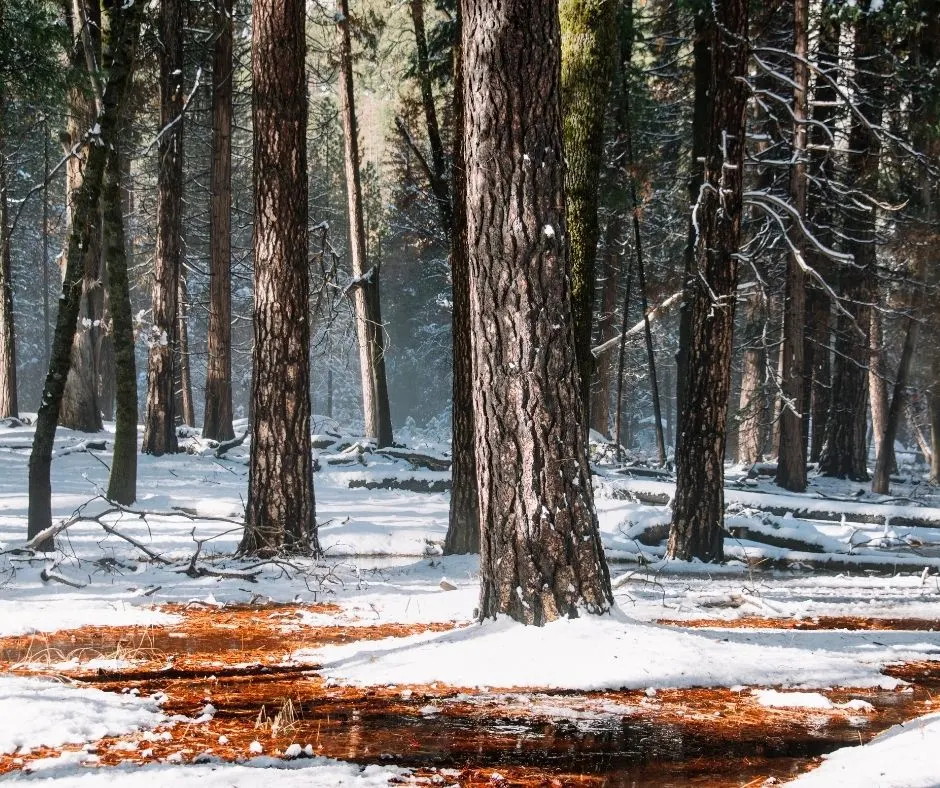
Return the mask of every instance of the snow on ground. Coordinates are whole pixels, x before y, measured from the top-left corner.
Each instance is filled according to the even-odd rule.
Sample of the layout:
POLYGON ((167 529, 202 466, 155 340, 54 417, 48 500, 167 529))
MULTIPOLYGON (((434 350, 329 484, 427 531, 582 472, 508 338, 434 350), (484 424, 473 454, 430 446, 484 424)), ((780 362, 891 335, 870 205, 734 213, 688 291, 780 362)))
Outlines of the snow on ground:
POLYGON ((506 617, 450 632, 424 634, 369 643, 356 643, 298 652, 293 657, 321 665, 321 673, 332 681, 360 684, 404 684, 436 682, 465 687, 540 687, 591 690, 609 688, 671 688, 752 685, 783 685, 818 688, 840 686, 893 688, 898 682, 879 673, 880 665, 902 653, 940 658, 940 640, 916 632, 908 642, 894 644, 898 650, 873 648, 874 638, 866 638, 863 644, 821 634, 816 640, 794 639, 782 646, 779 633, 750 633, 747 641, 735 632, 692 631, 635 622, 616 610, 609 615, 557 621, 540 628, 521 626, 506 617))
POLYGON ((336 786, 354 786, 358 788, 386 788, 391 780, 402 775, 404 771, 391 767, 371 765, 365 767, 325 758, 317 758, 288 761, 259 757, 240 764, 218 762, 188 765, 182 770, 178 764, 154 764, 141 767, 130 765, 109 768, 80 770, 68 769, 69 763, 55 764, 31 773, 18 772, 6 775, 2 778, 8 783, 59 788, 149 788, 171 786, 198 786, 202 788, 267 788, 272 785, 281 788, 332 788, 336 786))
MULTIPOLYGON (((638 538, 669 523, 668 507, 628 499, 633 493, 673 494, 671 482, 607 476, 598 481, 598 515, 619 608, 610 616, 558 622, 537 630, 500 620, 448 632, 331 647, 303 654, 336 681, 363 683, 442 682, 481 686, 607 687, 768 686, 809 689, 885 684, 879 671, 887 662, 940 658, 940 634, 913 630, 871 632, 719 629, 698 630, 656 625, 658 619, 845 616, 940 619, 940 511, 929 497, 922 506, 869 496, 814 479, 815 493, 782 496, 764 479, 727 494, 738 507, 728 525, 806 545, 807 561, 835 555, 854 571, 848 574, 760 570, 759 558, 800 557, 793 549, 741 539, 725 540, 732 562, 722 567, 662 561, 662 546, 642 544, 638 538), (886 560, 895 562, 896 573, 885 573, 886 560), (880 571, 864 571, 874 561, 880 571)), ((196 600, 208 605, 269 601, 336 602, 342 611, 334 615, 308 612, 299 621, 300 625, 471 622, 478 597, 478 565, 475 556, 440 557, 447 522, 448 494, 349 487, 404 479, 423 484, 440 483, 447 473, 412 469, 399 459, 366 455, 363 463, 330 464, 325 454, 315 480, 324 562, 258 563, 235 559, 247 482, 247 445, 216 459, 211 452, 140 458, 138 509, 158 513, 143 519, 129 512, 108 515, 108 523, 170 562, 165 566, 146 559, 138 548, 89 521, 71 527, 59 537, 60 554, 42 559, 16 552, 25 543, 27 465, 32 429, 0 428, 0 635, 39 633, 88 625, 164 625, 178 620, 154 606, 196 600), (227 579, 184 572, 201 539, 199 566, 235 573, 227 579)), ((161 716, 151 702, 43 682, 5 677, 0 684, 0 715, 10 720, 9 702, 38 709, 33 728, 50 740, 31 739, 29 723, 19 724, 0 749, 43 744, 97 738, 100 726, 154 726, 161 716), (71 729, 34 699, 44 697, 60 711, 71 707, 71 729)), ((260 758, 245 764, 187 766, 186 780, 211 785, 383 785, 392 772, 320 760, 286 764, 260 758)), ((109 504, 95 497, 106 485, 110 452, 69 451, 87 436, 60 429, 53 469, 54 517, 101 513, 109 504)), ((170 765, 77 773, 61 760, 38 772, 4 779, 60 785, 158 785, 179 780, 170 765)), ((797 703, 791 691, 765 697, 766 701, 797 703)), ((936 721, 920 732, 936 737, 936 721)))
POLYGON ((936 788, 940 783, 940 771, 938 767, 937 752, 940 747, 940 713, 934 713, 894 726, 863 746, 843 748, 828 755, 820 767, 788 783, 803 788, 841 786, 867 786, 871 788, 936 788))
POLYGON ((97 741, 105 736, 113 736, 144 729, 151 729, 166 721, 156 700, 105 692, 96 689, 72 687, 57 681, 41 679, 0 676, 0 720, 6 721, 0 724, 0 753, 8 754, 40 747, 58 747, 62 745, 97 741))

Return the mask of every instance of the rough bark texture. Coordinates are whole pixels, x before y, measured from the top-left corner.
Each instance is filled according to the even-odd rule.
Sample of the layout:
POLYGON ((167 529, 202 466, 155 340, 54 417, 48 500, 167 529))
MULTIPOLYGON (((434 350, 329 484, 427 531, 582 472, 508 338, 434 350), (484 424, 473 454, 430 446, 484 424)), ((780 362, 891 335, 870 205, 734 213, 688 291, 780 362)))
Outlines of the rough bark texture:
MULTIPOLYGON (((58 422, 68 428, 88 432, 96 432, 102 429, 101 409, 98 396, 98 370, 97 337, 103 326, 103 259, 101 243, 101 215, 95 217, 89 245, 84 251, 81 263, 83 270, 81 303, 71 355, 71 360, 58 422)), ((76 45, 71 54, 71 66, 78 71, 86 71, 85 84, 77 83, 71 86, 68 95, 69 111, 64 140, 69 149, 79 144, 95 122, 96 108, 89 82, 97 75, 87 73, 82 32, 82 20, 88 18, 90 27, 97 33, 100 21, 96 7, 84 9, 84 0, 77 0, 68 13, 70 28, 76 45)), ((74 215, 68 201, 81 185, 85 164, 83 157, 73 157, 66 163, 66 204, 68 220, 72 221, 74 215)), ((94 47, 96 60, 100 55, 100 39, 92 34, 84 39, 87 45, 94 47)), ((68 265, 68 245, 59 259, 63 274, 68 265)))
MULTIPOLYGON (((805 278, 803 268, 806 243, 798 229, 791 229, 791 250, 788 258, 783 331, 780 429, 776 481, 779 486, 799 493, 806 489, 807 479, 804 421, 808 416, 804 409, 804 333, 806 305, 805 278)), ((794 4, 794 51, 792 112, 793 116, 792 163, 790 170, 790 199, 792 207, 800 217, 805 216, 807 201, 807 165, 806 161, 807 135, 809 68, 804 61, 808 56, 808 34, 809 0, 796 0, 794 4)))
MULTIPOLYGON (((10 260, 10 232, 8 214, 8 183, 5 150, 5 130, 6 98, 4 86, 0 80, 0 417, 18 416, 15 339, 13 307, 13 293, 10 260)), ((0 26, 4 21, 4 2, 0 0, 0 26)))
POLYGON ((767 427, 767 399, 763 384, 763 380, 766 364, 766 356, 763 338, 764 311, 761 307, 763 297, 759 286, 755 285, 748 291, 744 301, 743 335, 742 342, 744 347, 737 419, 737 462, 744 465, 751 465, 761 460, 765 443, 767 427))
POLYGON ((254 338, 252 396, 252 431, 245 533, 240 547, 241 553, 267 555, 283 552, 318 554, 310 430, 310 350, 306 134, 307 112, 305 69, 304 0, 256 0, 253 11, 252 48, 255 214, 254 241, 255 276, 254 297, 254 338))
POLYGON ((158 147, 158 178, 156 246, 152 295, 152 323, 148 346, 147 410, 142 451, 157 456, 178 451, 175 420, 174 367, 177 344, 178 286, 182 261, 183 124, 181 117, 183 106, 183 24, 181 0, 160 0, 160 104, 161 138, 158 147))
MULTIPOLYGON (((692 326, 692 311, 696 270, 696 231, 691 217, 698 200, 704 177, 702 162, 706 154, 712 99, 710 91, 712 64, 711 38, 709 21, 710 15, 708 4, 702 0, 695 0, 694 11, 693 69, 694 87, 691 160, 687 187, 690 210, 690 219, 684 257, 684 291, 683 302, 680 312, 679 345, 676 357, 676 399, 677 417, 681 422, 681 414, 685 411, 688 385, 692 326)), ((677 425, 675 446, 677 454, 682 438, 681 425, 677 425)))
POLYGON ((109 152, 106 165, 102 198, 103 210, 103 241, 112 318, 115 358, 116 421, 113 459, 109 478, 108 497, 125 505, 136 501, 138 412, 135 350, 123 216, 123 207, 121 183, 123 169, 119 150, 116 143, 109 152))
POLYGON ((695 209, 694 222, 697 232, 695 271, 692 288, 691 326, 686 389, 679 429, 681 434, 676 452, 677 484, 668 549, 671 558, 719 561, 723 559, 723 472, 728 398, 730 394, 733 327, 738 273, 737 255, 741 233, 744 137, 747 88, 744 82, 748 57, 748 0, 722 0, 713 4, 710 32, 712 58, 710 84, 711 104, 705 162, 705 184, 695 209))
MULTIPOLYGON (((471 342, 471 314, 466 201, 466 175, 462 129, 464 125, 463 65, 462 50, 458 33, 458 39, 454 49, 454 143, 452 173, 452 188, 453 200, 451 237, 452 317, 452 391, 452 488, 449 509, 449 524, 444 545, 444 554, 480 553, 480 529, 474 431, 472 351, 471 342)), ((458 32, 460 19, 458 7, 458 32)))
MULTIPOLYGON (((845 249, 854 256, 854 264, 841 266, 839 278, 844 307, 850 316, 840 314, 837 323, 831 398, 824 445, 820 459, 820 469, 825 475, 861 481, 868 480, 867 461, 868 369, 870 338, 871 302, 876 261, 876 210, 863 200, 855 200, 845 207, 845 249)), ((883 31, 877 14, 861 14, 856 22, 855 47, 856 78, 861 94, 857 102, 859 110, 871 123, 880 123, 880 111, 876 106, 879 81, 875 75, 880 71, 884 54, 883 31)), ((878 180, 879 140, 866 124, 853 115, 849 138, 848 168, 852 186, 864 194, 874 195, 878 180)))
MULTIPOLYGON (((122 103, 133 69, 135 47, 139 31, 143 4, 137 3, 125 6, 121 0, 108 0, 105 13, 108 33, 103 46, 103 61, 108 70, 107 84, 98 121, 100 144, 88 145, 84 180, 72 199, 73 221, 69 235, 68 262, 62 288, 49 367, 37 420, 29 466, 29 495, 28 536, 32 537, 51 525, 51 457, 58 415, 67 376, 81 295, 82 258, 96 224, 108 149, 116 141, 122 103)), ((52 539, 38 547, 52 550, 52 539)))
POLYGON ((613 0, 560 0, 562 67, 563 122, 566 169, 565 178, 569 257, 576 350, 584 415, 588 417, 594 359, 591 348, 595 284, 595 260, 599 235, 598 214, 598 198, 603 149, 604 116, 615 62, 617 31, 617 2, 613 0))
POLYGON ((340 56, 340 100, 344 131, 344 156, 349 222, 351 270, 354 281, 351 293, 355 315, 360 361, 365 436, 375 439, 379 447, 389 446, 393 442, 384 357, 384 327, 381 321, 379 287, 379 262, 366 272, 366 243, 363 202, 360 175, 360 162, 352 64, 348 0, 339 0, 337 25, 340 56))
POLYGON ((481 524, 481 619, 506 613, 521 622, 539 625, 559 617, 608 611, 612 603, 611 588, 595 516, 577 367, 573 346, 573 325, 567 269, 563 146, 560 99, 559 19, 553 0, 462 0, 465 103, 465 142, 473 368, 477 384, 473 393, 481 524))
POLYGON ((216 0, 218 31, 213 50, 212 147, 210 166, 210 290, 203 437, 221 441, 234 438, 232 403, 231 358, 231 156, 233 43, 232 22, 232 0, 216 0))

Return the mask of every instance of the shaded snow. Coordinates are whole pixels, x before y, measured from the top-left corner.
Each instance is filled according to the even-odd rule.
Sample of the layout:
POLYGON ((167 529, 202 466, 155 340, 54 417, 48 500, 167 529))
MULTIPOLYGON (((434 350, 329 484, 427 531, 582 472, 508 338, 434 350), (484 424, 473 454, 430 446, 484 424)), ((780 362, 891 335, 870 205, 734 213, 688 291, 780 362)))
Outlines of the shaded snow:
POLYGON ((128 695, 119 695, 88 688, 75 688, 59 682, 41 679, 0 676, 0 753, 12 753, 18 750, 40 747, 57 747, 65 744, 95 741, 105 736, 111 736, 154 727, 166 720, 155 701, 128 695))

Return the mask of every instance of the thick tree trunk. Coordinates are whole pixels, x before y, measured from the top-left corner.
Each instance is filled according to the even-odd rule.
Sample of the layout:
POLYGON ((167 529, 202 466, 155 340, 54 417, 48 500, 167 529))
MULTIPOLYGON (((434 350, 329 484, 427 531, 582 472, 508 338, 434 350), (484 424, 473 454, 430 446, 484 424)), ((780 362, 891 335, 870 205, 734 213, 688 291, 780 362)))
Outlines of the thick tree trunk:
POLYGON ((598 216, 598 199, 603 150, 604 117, 615 62, 617 31, 617 2, 613 0, 560 0, 562 63, 563 128, 567 169, 565 175, 567 227, 570 239, 569 265, 572 291, 571 296, 583 413, 588 418, 594 363, 591 347, 595 286, 595 260, 599 235, 598 216))
MULTIPOLYGON (((6 97, 4 87, 0 79, 0 417, 18 416, 15 339, 10 249, 10 232, 8 214, 8 183, 5 144, 6 97)), ((5 9, 3 0, 0 0, 0 27, 4 22, 5 9)))
POLYGON ((744 465, 752 465, 761 460, 767 432, 767 398, 763 383, 766 366, 765 344, 763 338, 765 316, 761 306, 763 296, 759 284, 755 283, 748 291, 744 301, 743 343, 744 347, 737 419, 737 463, 744 465))
POLYGON ((449 238, 451 234, 453 221, 450 189, 447 180, 447 172, 443 146, 433 93, 424 17, 424 0, 410 0, 410 9, 415 37, 417 61, 417 75, 420 86, 429 144, 431 151, 430 186, 436 202, 443 233, 449 238))
MULTIPOLYGON (((869 479, 867 467, 868 364, 870 352, 871 303, 876 263, 876 213, 874 206, 857 199, 845 207, 846 250, 854 256, 854 264, 842 266, 840 273, 841 294, 848 316, 841 313, 837 321, 836 348, 832 381, 832 393, 824 446, 820 459, 820 468, 825 475, 864 481, 869 479)), ((860 14, 855 24, 855 60, 859 90, 858 110, 866 117, 867 123, 853 115, 849 138, 848 170, 851 175, 852 186, 863 194, 874 195, 877 186, 880 145, 878 138, 868 125, 880 123, 880 111, 875 104, 879 83, 877 78, 884 56, 883 33, 877 13, 860 14)))
MULTIPOLYGON (((804 331, 806 312, 806 299, 804 270, 806 242, 798 229, 792 228, 790 235, 791 250, 788 259, 784 311, 782 358, 780 433, 776 485, 795 492, 805 491, 807 483, 806 450, 804 423, 809 416, 804 407, 804 331)), ((790 169, 790 202, 800 218, 805 217, 807 204, 807 135, 809 68, 805 61, 808 57, 809 0, 796 0, 794 4, 794 33, 792 165, 790 169)))
POLYGON ((114 353, 114 370, 116 401, 116 417, 114 450, 108 488, 108 498, 127 505, 136 501, 137 459, 137 434, 138 412, 135 348, 128 276, 128 266, 123 219, 122 180, 123 170, 120 152, 116 143, 109 152, 106 165, 102 198, 103 210, 103 241, 112 318, 114 353))
MULTIPOLYGON (((97 223, 107 153, 117 141, 122 102, 133 71, 134 54, 144 4, 138 3, 125 6, 122 0, 108 0, 106 7, 107 33, 103 46, 103 60, 109 74, 98 121, 98 140, 88 146, 84 180, 71 201, 73 216, 67 254, 68 263, 63 283, 49 368, 44 387, 29 464, 29 492, 28 537, 32 538, 51 525, 51 489, 50 472, 56 425, 67 375, 81 296, 82 256, 97 223)), ((39 549, 52 549, 52 539, 40 544, 39 549)))
POLYGON ((454 50, 454 133, 452 176, 453 199, 451 241, 452 315, 452 462, 451 466, 452 486, 449 510, 449 524, 444 545, 444 554, 480 553, 480 529, 474 429, 473 394, 474 380, 472 368, 470 283, 467 230, 466 175, 463 133, 464 120, 463 61, 460 39, 460 10, 458 5, 458 32, 454 50))
MULTIPOLYGON (((710 92, 712 64, 712 52, 709 20, 710 12, 708 3, 704 0, 694 0, 693 74, 694 87, 691 158, 687 188, 690 212, 690 218, 684 256, 684 293, 680 316, 678 350, 676 356, 676 398, 677 418, 681 423, 681 414, 685 411, 689 372, 693 307, 697 257, 696 246, 697 234, 692 217, 699 198, 704 179, 703 161, 706 155, 712 99, 710 92)), ((677 424, 675 443, 677 457, 682 438, 681 424, 677 424)))
POLYGON ((178 451, 175 420, 174 367, 177 349, 178 285, 182 260, 183 138, 183 21, 181 0, 160 0, 160 37, 162 44, 160 62, 161 139, 158 148, 158 163, 157 227, 152 296, 152 322, 148 358, 147 409, 142 451, 157 456, 178 451))
POLYGON ((506 614, 524 623, 542 624, 555 618, 608 611, 612 604, 610 583, 595 516, 574 338, 567 262, 558 11, 553 0, 463 0, 464 94, 466 98, 465 141, 473 367, 477 385, 473 392, 481 524, 481 619, 506 614))
POLYGON ((353 78, 348 0, 338 0, 337 26, 340 57, 340 100, 344 131, 344 155, 349 222, 351 268, 354 282, 351 290, 359 349, 365 436, 375 439, 379 447, 390 446, 393 440, 387 389, 384 355, 384 330, 379 309, 379 265, 377 261, 371 270, 366 270, 366 239, 364 225, 364 212, 360 174, 360 162, 353 78))
POLYGON ((231 167, 233 39, 232 0, 216 0, 219 28, 213 51, 212 134, 212 149, 210 165, 210 291, 207 369, 203 437, 221 441, 235 438, 232 422, 231 337, 231 167))
POLYGON ((254 0, 252 46, 255 214, 254 241, 255 270, 252 405, 252 428, 246 525, 240 551, 246 554, 271 555, 281 552, 320 554, 316 527, 310 428, 310 339, 308 245, 308 192, 306 146, 307 106, 305 70, 305 0, 254 0))
POLYGON ((677 484, 667 555, 684 560, 722 561, 723 555, 723 473, 728 398, 730 393, 734 316, 738 274, 737 256, 741 234, 743 169, 747 88, 744 82, 748 58, 748 0, 716 0, 712 7, 710 30, 712 60, 710 85, 711 105, 705 161, 705 184, 695 209, 695 223, 698 229, 686 390, 679 430, 681 434, 676 452, 677 484))

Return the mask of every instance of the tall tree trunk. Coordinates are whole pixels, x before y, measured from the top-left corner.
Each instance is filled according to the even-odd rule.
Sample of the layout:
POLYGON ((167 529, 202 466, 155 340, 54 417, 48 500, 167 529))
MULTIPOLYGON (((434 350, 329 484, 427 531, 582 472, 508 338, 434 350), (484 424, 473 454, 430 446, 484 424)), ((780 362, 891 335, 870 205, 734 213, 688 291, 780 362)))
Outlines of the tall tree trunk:
POLYGON ((692 342, 692 313, 695 287, 697 254, 696 248, 697 232, 692 218, 700 197, 701 188, 704 182, 704 169, 702 163, 706 157, 712 100, 710 91, 713 53, 711 48, 710 17, 709 4, 704 0, 694 0, 693 74, 694 87, 691 158, 687 188, 690 213, 684 256, 684 295, 680 314, 678 350, 676 356, 676 391, 677 427, 675 440, 676 456, 683 437, 682 433, 681 416, 686 407, 690 360, 689 355, 692 342))
POLYGON ((759 284, 755 283, 744 299, 743 342, 744 346, 737 421, 737 463, 749 466, 760 461, 765 442, 767 407, 767 398, 763 383, 766 366, 765 344, 763 335, 765 319, 764 310, 760 308, 764 299, 759 284))
POLYGON ((42 276, 43 298, 42 302, 43 318, 43 352, 42 363, 47 369, 51 348, 50 315, 50 305, 49 292, 50 288, 49 265, 49 203, 48 186, 50 167, 49 136, 49 127, 44 119, 43 124, 43 173, 42 206, 42 276))
MULTIPOLYGON (((806 311, 806 297, 804 272, 806 243, 798 228, 791 228, 791 249, 788 259, 784 311, 782 358, 780 433, 776 485, 795 492, 805 491, 807 483, 806 454, 804 423, 809 414, 804 410, 804 330, 806 311)), ((792 114, 793 118, 792 150, 789 188, 791 205, 800 218, 805 217, 807 202, 807 165, 806 161, 809 77, 808 54, 809 0, 796 0, 794 4, 794 49, 792 114)))
MULTIPOLYGON (((623 216, 619 212, 611 217, 606 228, 603 261, 601 311, 598 318, 598 341, 603 342, 616 336, 617 298, 621 273, 620 240, 624 231, 623 216)), ((601 354, 595 361, 595 382, 591 393, 590 420, 591 428, 602 435, 611 437, 611 398, 614 375, 614 355, 612 349, 601 354)))
MULTIPOLYGON (((32 538, 51 525, 51 461, 58 414, 64 390, 81 298, 82 252, 88 245, 98 217, 103 178, 108 152, 117 141, 122 103, 133 71, 134 55, 143 9, 143 3, 126 5, 120 0, 107 0, 104 14, 103 61, 107 69, 107 84, 97 122, 98 138, 87 147, 87 159, 83 181, 71 200, 73 215, 66 258, 68 262, 61 293, 49 369, 43 391, 29 464, 29 493, 28 536, 32 538)), ((52 538, 37 546, 45 551, 53 548, 52 538)))
MULTIPOLYGON (((809 446, 809 460, 818 463, 823 447, 831 393, 831 351, 832 329, 830 296, 813 280, 809 280, 806 297, 806 330, 804 334, 804 412, 812 412, 809 446)), ((832 127, 838 97, 834 87, 822 76, 817 75, 814 88, 813 124, 808 133, 812 146, 810 154, 810 173, 819 186, 810 186, 807 195, 807 212, 816 237, 827 247, 832 247, 834 214, 831 195, 825 192, 825 185, 835 180, 834 144, 826 132, 832 127)), ((840 41, 842 30, 838 11, 839 1, 823 3, 820 7, 817 52, 817 62, 821 68, 830 71, 838 66, 840 41)), ((826 281, 833 281, 833 267, 828 258, 813 247, 805 249, 806 262, 826 281)), ((803 424, 805 433, 810 424, 803 424)))
POLYGON ((123 157, 116 143, 109 152, 106 164, 102 197, 103 211, 103 240, 111 314, 114 354, 114 374, 116 401, 114 450, 108 488, 108 498, 127 505, 136 501, 138 404, 135 347, 128 275, 128 264, 123 215, 122 179, 124 172, 123 157))
POLYGON ((190 354, 188 338, 188 292, 186 272, 181 269, 178 293, 178 319, 177 323, 178 355, 176 366, 178 370, 178 405, 176 409, 182 424, 191 427, 195 427, 195 416, 191 375, 190 354))
POLYGON ((684 560, 722 561, 723 555, 723 470, 728 399, 730 394, 735 302, 738 279, 737 256, 741 234, 743 171, 747 90, 745 83, 748 55, 748 0, 717 0, 713 3, 710 33, 712 59, 710 85, 711 105, 705 161, 705 184, 695 209, 697 237, 686 392, 680 419, 681 439, 676 453, 677 483, 667 555, 684 560))
MULTIPOLYGON (((846 250, 854 256, 854 264, 842 266, 840 272, 841 295, 848 315, 840 314, 837 325, 831 400, 824 447, 820 459, 820 468, 825 475, 861 481, 868 480, 867 461, 868 369, 870 340, 871 302, 876 262, 876 212, 873 206, 856 197, 845 209, 846 250)), ((880 124, 880 111, 876 103, 876 94, 880 87, 878 73, 883 64, 884 48, 882 23, 877 12, 860 14, 855 23, 855 50, 856 80, 861 94, 856 103, 866 122, 853 115, 849 138, 848 168, 854 188, 863 194, 874 195, 877 186, 880 143, 869 124, 880 124)))
POLYGON ((904 343, 890 403, 883 425, 883 431, 877 449, 877 459, 872 484, 872 492, 887 495, 890 491, 890 475, 895 468, 894 442, 896 438, 906 394, 914 352, 917 340, 918 324, 916 313, 920 311, 921 294, 923 290, 924 261, 919 259, 915 285, 917 289, 911 314, 907 317, 904 343))
POLYGON ((364 210, 361 185, 357 119, 356 121, 348 0, 338 0, 339 12, 337 22, 340 59, 340 99, 345 141, 344 155, 349 222, 351 269, 354 282, 351 291, 355 316, 360 359, 364 420, 366 436, 375 439, 379 447, 391 445, 393 439, 387 391, 384 355, 384 329, 379 311, 379 265, 377 261, 367 272, 366 265, 366 238, 364 226, 364 210))
POLYGON ((210 164, 210 291, 207 375, 206 380, 203 437, 221 441, 234 438, 232 406, 231 355, 231 208, 232 204, 231 161, 233 39, 232 0, 216 0, 219 30, 213 49, 212 130, 212 148, 210 164))
POLYGON ((450 189, 448 185, 445 156, 433 93, 424 17, 424 0, 410 0, 410 9, 415 37, 417 60, 417 74, 421 92, 422 102, 431 154, 430 181, 431 190, 437 204, 441 226, 445 236, 450 237, 452 230, 452 210, 450 189))
POLYGON ((463 129, 465 123, 463 85, 463 60, 460 33, 461 17, 458 3, 457 15, 458 31, 454 49, 454 128, 452 178, 453 207, 451 236, 452 318, 452 487, 449 510, 449 524, 444 545, 444 554, 480 553, 480 528, 474 429, 473 395, 474 381, 472 366, 470 281, 467 232, 466 181, 463 129))
MULTIPOLYGON (((0 417, 18 416, 15 340, 10 248, 11 244, 8 214, 8 180, 5 145, 6 129, 6 94, 4 85, 0 79, 0 417)), ((4 0, 0 0, 0 26, 4 25, 5 7, 4 0)))
MULTIPOLYGON (((888 389, 886 351, 882 312, 874 307, 871 311, 870 330, 870 351, 868 372, 870 395, 871 423, 872 439, 877 452, 884 444, 884 438, 890 405, 888 389)), ((896 468, 893 443, 888 447, 889 455, 887 459, 889 471, 893 472, 896 468)), ((872 300, 880 303, 880 297, 872 300)))
POLYGON ((606 612, 614 603, 595 514, 576 359, 567 260, 558 11, 552 0, 462 0, 467 188, 466 200, 470 269, 476 446, 481 522, 481 619, 506 614, 523 623, 540 624, 561 617, 606 612), (501 20, 498 35, 493 34, 496 19, 501 20))
POLYGON ((255 275, 252 404, 252 428, 246 525, 240 551, 246 554, 271 555, 281 552, 318 554, 310 428, 310 321, 308 251, 308 192, 306 146, 307 108, 305 69, 305 0, 254 0, 252 46, 255 217, 254 238, 255 275))
POLYGON ((182 262, 183 136, 183 21, 181 0, 161 0, 160 9, 160 70, 161 138, 158 147, 158 163, 157 226, 152 295, 152 322, 148 358, 147 409, 142 451, 157 456, 178 451, 175 420, 174 366, 177 349, 178 287, 182 262))
POLYGON ((594 361, 591 349, 595 286, 595 260, 599 235, 598 216, 598 198, 603 149, 604 116, 615 62, 617 31, 617 0, 560 0, 562 63, 563 129, 567 169, 565 173, 567 224, 570 241, 569 261, 572 305, 583 414, 588 418, 594 361))

